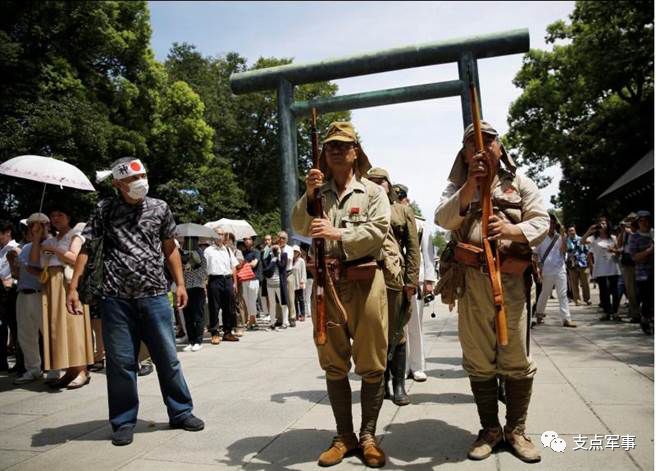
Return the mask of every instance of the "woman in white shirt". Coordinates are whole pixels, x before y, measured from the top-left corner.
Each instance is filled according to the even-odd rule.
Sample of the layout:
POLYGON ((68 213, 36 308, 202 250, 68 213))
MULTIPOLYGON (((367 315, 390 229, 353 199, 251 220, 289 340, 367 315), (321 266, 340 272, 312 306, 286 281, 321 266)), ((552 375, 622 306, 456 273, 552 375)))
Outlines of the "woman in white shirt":
POLYGON ((44 357, 45 369, 51 371, 66 370, 65 375, 50 385, 55 388, 77 389, 89 383, 90 377, 87 371, 87 365, 94 363, 90 317, 88 306, 84 304, 82 312, 68 314, 66 300, 72 269, 83 242, 83 237, 72 229, 71 211, 64 206, 53 206, 49 212, 51 226, 56 230, 56 235, 41 242, 41 234, 35 232, 30 261, 41 266, 43 270, 41 281, 44 285, 42 290, 43 302, 43 319, 44 357))
POLYGON ((600 217, 597 224, 592 225, 583 236, 584 243, 590 245, 590 250, 593 256, 593 263, 591 276, 595 279, 600 291, 600 298, 604 313, 600 320, 611 320, 618 319, 617 315, 620 299, 618 288, 619 277, 621 273, 617 259, 618 254, 618 250, 615 237, 611 233, 611 226, 609 220, 605 217, 600 217))

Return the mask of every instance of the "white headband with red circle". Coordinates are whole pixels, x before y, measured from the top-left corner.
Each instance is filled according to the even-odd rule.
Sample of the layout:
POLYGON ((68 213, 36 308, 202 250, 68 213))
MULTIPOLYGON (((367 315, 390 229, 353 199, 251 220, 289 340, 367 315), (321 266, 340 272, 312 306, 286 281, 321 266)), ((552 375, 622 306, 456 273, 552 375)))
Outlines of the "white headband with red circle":
POLYGON ((112 175, 113 179, 118 180, 130 177, 136 175, 140 175, 146 173, 146 170, 142 163, 138 158, 130 161, 120 163, 116 165, 110 170, 96 171, 96 181, 99 182, 112 175))

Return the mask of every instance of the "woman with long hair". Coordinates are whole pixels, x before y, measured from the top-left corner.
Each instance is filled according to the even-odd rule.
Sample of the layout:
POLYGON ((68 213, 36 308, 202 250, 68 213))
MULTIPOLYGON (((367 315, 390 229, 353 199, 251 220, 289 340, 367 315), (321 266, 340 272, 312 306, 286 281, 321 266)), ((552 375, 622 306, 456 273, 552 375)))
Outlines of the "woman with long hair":
POLYGON ((58 204, 51 207, 49 213, 51 228, 55 231, 54 236, 41 241, 40 234, 34 234, 33 247, 31 254, 31 262, 40 264, 43 270, 40 279, 43 284, 42 294, 43 312, 44 364, 46 370, 65 370, 65 374, 50 385, 55 388, 77 389, 89 383, 90 377, 87 371, 87 365, 94 363, 89 307, 85 304, 81 311, 69 315, 66 305, 66 298, 74 264, 84 239, 73 228, 72 213, 67 206, 58 204))
POLYGON ((601 303, 604 313, 600 320, 613 320, 618 319, 618 310, 620 299, 618 288, 618 281, 621 274, 617 260, 618 250, 615 236, 611 232, 611 225, 606 215, 599 218, 597 223, 589 227, 583 238, 585 244, 590 244, 591 252, 593 255, 594 262, 591 275, 596 281, 599 287, 601 303))

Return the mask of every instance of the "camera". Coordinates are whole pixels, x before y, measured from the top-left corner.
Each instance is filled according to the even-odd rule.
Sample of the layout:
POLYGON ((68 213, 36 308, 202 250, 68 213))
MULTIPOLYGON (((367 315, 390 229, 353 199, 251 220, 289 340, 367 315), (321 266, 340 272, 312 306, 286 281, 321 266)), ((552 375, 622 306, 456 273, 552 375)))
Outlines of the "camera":
POLYGON ((431 303, 435 298, 435 296, 433 293, 429 293, 424 296, 424 303, 427 304, 431 303))

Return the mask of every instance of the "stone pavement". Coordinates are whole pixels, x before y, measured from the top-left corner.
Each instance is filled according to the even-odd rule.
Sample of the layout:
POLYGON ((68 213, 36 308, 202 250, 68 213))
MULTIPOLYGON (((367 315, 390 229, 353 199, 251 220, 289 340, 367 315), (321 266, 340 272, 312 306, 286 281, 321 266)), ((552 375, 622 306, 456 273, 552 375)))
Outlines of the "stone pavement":
MULTIPOLYGON (((140 379, 141 411, 133 445, 116 448, 110 444, 104 374, 93 374, 90 385, 76 391, 52 392, 40 383, 14 388, 9 377, 0 377, 0 469, 33 470, 164 470, 190 469, 199 470, 243 468, 249 470, 316 469, 316 457, 328 445, 333 434, 333 419, 326 397, 324 380, 315 355, 309 321, 282 332, 259 331, 247 333, 239 343, 206 344, 200 352, 179 353, 195 403, 195 413, 206 421, 206 429, 199 434, 169 429, 155 374, 140 379)), ((421 383, 406 382, 413 405, 399 408, 386 400, 378 423, 383 446, 389 457, 387 468, 410 470, 441 469, 510 470, 514 469, 645 470, 653 469, 653 423, 654 343, 633 324, 600 322, 594 307, 571 307, 578 329, 560 327, 555 301, 549 301, 547 324, 533 329, 532 354, 539 367, 527 426, 533 440, 542 447, 542 463, 528 466, 503 449, 484 462, 469 462, 464 456, 477 431, 478 422, 466 375, 462 372, 455 315, 436 302, 437 318, 424 314, 428 381, 421 383), (573 450, 578 444, 588 449, 597 434, 606 448, 611 435, 635 435, 635 449, 573 450), (567 443, 563 454, 541 446, 540 435, 547 430, 556 431, 567 443)), ((360 422, 359 381, 353 376, 354 424, 360 422)), ((333 469, 365 469, 358 457, 350 457, 333 469)))

